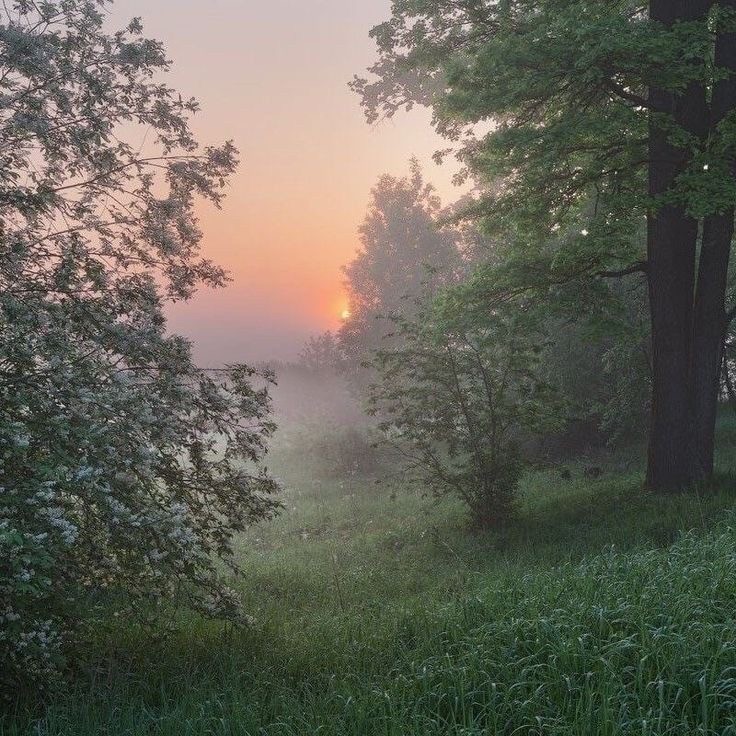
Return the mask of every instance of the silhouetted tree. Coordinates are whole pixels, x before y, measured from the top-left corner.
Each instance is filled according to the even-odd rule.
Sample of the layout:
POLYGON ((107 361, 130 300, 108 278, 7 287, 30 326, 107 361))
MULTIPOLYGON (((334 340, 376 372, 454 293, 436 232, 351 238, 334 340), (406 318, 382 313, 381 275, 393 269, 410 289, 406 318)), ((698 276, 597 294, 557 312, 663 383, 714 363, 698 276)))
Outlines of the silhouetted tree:
POLYGON ((417 162, 413 160, 410 177, 382 176, 372 193, 367 215, 360 229, 361 247, 354 259, 343 269, 350 303, 350 315, 339 332, 340 345, 349 371, 355 373, 373 351, 385 345, 385 339, 392 330, 390 317, 395 314, 407 314, 413 311, 415 298, 421 294, 434 293, 455 279, 461 262, 461 236, 457 228, 441 225, 441 203, 432 186, 425 181, 417 162))

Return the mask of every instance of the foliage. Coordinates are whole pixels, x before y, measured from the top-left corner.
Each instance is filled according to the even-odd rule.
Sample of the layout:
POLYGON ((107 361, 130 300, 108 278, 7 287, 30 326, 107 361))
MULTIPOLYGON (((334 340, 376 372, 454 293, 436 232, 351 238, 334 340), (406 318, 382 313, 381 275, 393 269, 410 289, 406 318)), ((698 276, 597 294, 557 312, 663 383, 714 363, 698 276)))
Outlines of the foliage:
MULTIPOLYGON (((460 156, 474 174, 502 185, 493 188, 480 210, 494 214, 489 225, 525 238, 532 233, 549 235, 575 223, 578 236, 567 244, 567 261, 592 274, 601 264, 632 256, 630 238, 650 204, 644 181, 650 113, 645 91, 652 86, 677 91, 696 81, 710 86, 725 73, 714 65, 711 50, 716 19, 724 28, 734 25, 731 10, 716 5, 709 23, 679 22, 673 30, 648 19, 646 3, 635 0, 506 0, 492 4, 469 0, 393 0, 391 19, 371 30, 380 54, 369 79, 356 78, 352 86, 361 96, 369 121, 418 103, 432 106, 437 130, 460 143, 460 156), (596 208, 584 208, 593 196, 596 208)), ((735 131, 729 116, 691 162, 666 200, 685 202, 693 216, 722 211, 733 199, 734 186, 726 155, 735 131)), ((688 135, 671 120, 658 122, 668 127, 672 141, 688 135)), ((699 142, 687 139, 685 146, 699 146, 699 142)))
POLYGON ((473 175, 490 184, 502 182, 488 191, 475 213, 492 215, 485 225, 512 238, 527 259, 537 258, 569 277, 579 272, 592 273, 604 263, 622 259, 627 266, 632 256, 631 227, 645 211, 643 191, 633 195, 645 156, 647 113, 640 106, 614 91, 622 85, 636 93, 646 84, 643 76, 652 66, 643 64, 648 29, 637 5, 626 2, 507 2, 495 3, 396 0, 391 20, 373 29, 380 56, 372 80, 356 80, 353 86, 362 96, 368 118, 392 114, 415 99, 415 88, 388 73, 387 68, 410 69, 421 75, 443 79, 439 90, 430 99, 439 132, 461 141, 460 156, 473 175), (563 251, 554 259, 547 249, 566 234, 563 251), (586 206, 594 196, 596 208, 586 206))
POLYGON ((360 230, 361 248, 355 257, 344 269, 351 312, 338 334, 340 346, 344 355, 343 364, 349 373, 360 376, 360 368, 371 352, 391 342, 392 316, 412 314, 415 299, 423 294, 433 294, 444 285, 453 281, 461 264, 461 233, 455 228, 441 226, 441 204, 432 186, 425 181, 418 164, 414 160, 410 177, 400 178, 384 175, 373 190, 368 212, 360 230))
MULTIPOLYGON (((499 732, 540 733, 538 716, 546 733, 621 736, 728 732, 733 719, 731 696, 734 576, 733 494, 725 477, 720 495, 662 497, 641 495, 638 473, 613 474, 592 482, 571 465, 572 480, 561 480, 557 472, 536 472, 524 478, 518 519, 508 530, 469 534, 462 523, 463 508, 452 499, 430 504, 406 488, 393 498, 389 489, 359 479, 347 494, 337 483, 320 485, 318 492, 286 491, 287 511, 275 521, 250 529, 241 549, 247 578, 239 585, 258 621, 254 628, 225 635, 219 626, 188 619, 172 637, 154 647, 132 629, 119 628, 114 639, 102 643, 93 669, 65 691, 51 696, 40 711, 8 713, 0 728, 3 736, 189 735, 294 736, 322 731, 330 736, 440 736, 463 733, 470 736, 499 732)), ((733 420, 722 439, 722 471, 732 466, 733 420)))
POLYGON ((473 287, 465 285, 449 291, 418 312, 414 319, 396 318, 399 346, 378 351, 375 364, 381 381, 372 387, 371 409, 381 420, 381 428, 407 458, 409 468, 436 493, 454 493, 464 500, 479 526, 504 524, 512 515, 521 466, 518 445, 524 429, 540 432, 556 425, 558 403, 551 385, 540 378, 539 361, 544 343, 538 318, 521 303, 487 314, 481 309, 473 309, 464 293, 473 287))
POLYGON ((469 212, 482 219, 487 232, 502 234, 507 245, 502 256, 504 271, 494 268, 485 283, 477 282, 490 305, 525 293, 530 298, 548 297, 571 286, 581 292, 577 303, 569 303, 572 315, 585 314, 600 280, 647 270, 650 293, 652 414, 648 483, 662 491, 685 487, 712 477, 713 434, 717 405, 718 363, 726 315, 723 283, 733 234, 736 68, 732 53, 736 18, 732 2, 646 3, 635 0, 505 0, 499 3, 470 0, 393 0, 391 18, 371 31, 380 51, 370 79, 354 80, 370 121, 416 103, 431 105, 437 130, 452 141, 467 173, 487 186, 469 212), (698 248, 699 223, 703 246, 698 248))
POLYGON ((554 336, 546 345, 541 359, 543 375, 554 382, 565 401, 568 410, 567 423, 561 434, 546 437, 545 445, 567 458, 586 450, 607 445, 631 444, 642 439, 646 432, 650 407, 651 379, 651 352, 646 297, 646 281, 640 278, 623 281, 611 281, 596 293, 597 304, 591 305, 586 315, 570 316, 573 302, 585 302, 579 293, 570 296, 570 304, 560 304, 564 300, 559 293, 537 304, 536 308, 548 312, 544 323, 547 334, 554 336))
POLYGON ((647 320, 646 291, 644 284, 626 287, 618 286, 619 305, 623 312, 622 319, 610 327, 602 356, 602 373, 605 384, 605 389, 596 409, 600 417, 600 429, 609 442, 638 440, 645 436, 651 407, 651 385, 652 377, 650 328, 647 320))
POLYGON ((198 284, 222 285, 228 276, 198 254, 201 235, 193 209, 198 198, 219 205, 237 157, 233 145, 201 148, 190 133, 189 119, 198 107, 155 78, 169 66, 160 43, 143 38, 139 20, 113 35, 104 31, 106 2, 85 0, 34 3, 18 0, 0 10, 0 418, 0 686, 14 686, 53 674, 80 625, 93 626, 105 601, 121 600, 125 610, 137 611, 171 598, 213 615, 239 616, 237 596, 221 581, 215 558, 230 558, 233 536, 250 522, 273 513, 275 483, 257 467, 272 429, 266 381, 245 365, 207 373, 194 366, 188 341, 167 334, 163 308, 166 300, 190 298, 198 284))
POLYGON ((453 142, 467 173, 483 186, 476 202, 464 204, 465 215, 481 220, 483 231, 497 244, 491 258, 482 258, 465 290, 467 299, 492 314, 523 300, 550 337, 544 347, 540 374, 556 383, 571 409, 564 433, 547 434, 545 441, 555 446, 574 445, 578 428, 590 442, 602 433, 610 437, 630 426, 621 400, 635 399, 641 407, 640 394, 632 395, 619 354, 639 348, 624 345, 633 335, 621 313, 622 301, 601 276, 607 270, 627 266, 643 257, 641 222, 647 207, 642 165, 646 158, 647 112, 629 98, 645 89, 644 51, 640 48, 634 64, 632 48, 646 45, 649 29, 637 6, 627 2, 606 3, 571 0, 563 3, 514 1, 495 3, 395 0, 391 19, 371 31, 380 51, 370 79, 353 81, 371 121, 417 103, 432 106, 437 130, 453 142), (632 95, 616 94, 622 84, 632 95))
POLYGON ((311 373, 335 374, 343 361, 343 354, 338 336, 330 331, 310 337, 303 347, 299 357, 298 364, 311 373))

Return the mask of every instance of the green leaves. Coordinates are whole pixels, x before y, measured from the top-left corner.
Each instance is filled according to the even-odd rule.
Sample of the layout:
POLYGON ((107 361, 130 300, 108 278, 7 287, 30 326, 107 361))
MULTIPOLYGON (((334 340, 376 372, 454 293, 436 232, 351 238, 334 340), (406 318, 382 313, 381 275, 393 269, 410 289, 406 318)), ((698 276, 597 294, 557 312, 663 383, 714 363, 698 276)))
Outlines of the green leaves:
POLYGON ((474 307, 473 301, 467 298, 468 284, 446 290, 411 318, 396 318, 398 346, 378 351, 374 364, 380 379, 371 389, 371 406, 389 440, 407 460, 407 467, 421 483, 438 493, 453 493, 465 501, 476 523, 483 525, 503 524, 513 514, 515 490, 522 469, 517 445, 526 432, 540 433, 557 425, 560 407, 554 389, 542 379, 539 362, 545 340, 540 327, 540 316, 517 301, 489 310, 474 307))
POLYGON ((486 230, 507 240, 517 258, 537 259, 539 247, 560 233, 588 231, 592 238, 557 238, 555 264, 564 261, 570 274, 593 276, 599 270, 621 267, 642 258, 641 224, 648 211, 667 203, 683 204, 694 217, 720 212, 734 199, 734 183, 729 173, 734 149, 732 121, 726 119, 706 142, 687 134, 667 111, 650 111, 646 91, 651 85, 677 92, 698 81, 710 87, 725 74, 712 60, 713 28, 729 23, 731 12, 716 6, 708 23, 681 22, 668 29, 648 20, 645 2, 575 0, 523 0, 505 3, 430 1, 419 3, 394 2, 392 18, 378 35, 380 61, 372 68, 373 78, 356 85, 369 118, 392 114, 401 106, 400 100, 432 106, 438 130, 457 142, 456 153, 485 190, 469 214, 484 218, 486 230), (647 196, 648 134, 650 120, 667 131, 671 143, 691 152, 692 162, 671 191, 655 202, 647 196), (393 71, 400 68, 424 79, 442 79, 430 97, 393 71), (471 134, 469 138, 458 139, 461 130, 471 134))
POLYGON ((231 565, 232 540, 245 526, 277 512, 276 483, 261 467, 273 426, 268 388, 273 376, 241 365, 208 372, 195 365, 189 341, 166 333, 165 301, 190 297, 201 284, 220 286, 229 278, 223 270, 201 256, 196 204, 200 198, 218 206, 239 157, 233 143, 201 148, 190 130, 190 116, 198 107, 156 78, 170 66, 161 43, 142 38, 140 21, 109 35, 98 2, 66 0, 44 3, 9 2, 0 13, 0 273, 0 623, 14 622, 7 630, 0 625, 1 686, 46 681, 57 672, 58 654, 69 650, 80 625, 99 625, 100 608, 83 605, 87 596, 99 601, 127 600, 128 613, 142 616, 165 600, 241 621, 235 598, 222 582, 220 561, 231 565))

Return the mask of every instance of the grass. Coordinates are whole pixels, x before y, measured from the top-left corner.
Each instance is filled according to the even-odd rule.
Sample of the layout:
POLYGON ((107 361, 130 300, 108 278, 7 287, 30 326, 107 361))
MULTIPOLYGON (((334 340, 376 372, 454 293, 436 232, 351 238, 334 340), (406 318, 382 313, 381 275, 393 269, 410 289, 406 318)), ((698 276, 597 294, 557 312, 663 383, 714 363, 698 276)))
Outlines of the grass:
MULTIPOLYGON (((610 473, 591 481, 576 467, 568 480, 551 470, 526 476, 519 521, 502 533, 470 533, 462 508, 450 501, 437 502, 402 489, 353 477, 341 483, 302 482, 289 492, 284 517, 250 531, 239 552, 247 576, 240 584, 247 609, 258 619, 251 631, 239 632, 191 619, 172 638, 154 645, 128 626, 95 651, 94 668, 86 663, 71 688, 51 696, 42 712, 17 712, 0 721, 1 736, 160 736, 301 736, 305 734, 407 736, 506 734, 736 734, 736 516, 728 456, 723 454, 719 489, 701 495, 654 497, 641 493, 640 472, 610 473)), ((722 432, 722 446, 730 445, 736 431, 728 422, 722 432)))

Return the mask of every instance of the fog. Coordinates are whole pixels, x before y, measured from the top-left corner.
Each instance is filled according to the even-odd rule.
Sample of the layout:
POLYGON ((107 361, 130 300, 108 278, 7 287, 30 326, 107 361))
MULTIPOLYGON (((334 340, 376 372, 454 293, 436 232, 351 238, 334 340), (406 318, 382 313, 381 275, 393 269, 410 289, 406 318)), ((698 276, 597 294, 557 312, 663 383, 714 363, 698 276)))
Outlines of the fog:
POLYGON ((222 212, 206 206, 200 209, 206 255, 232 272, 234 282, 223 290, 198 292, 196 300, 169 308, 172 329, 193 339, 199 361, 210 366, 235 361, 294 360, 308 335, 337 327, 346 301, 339 268, 350 260, 359 242, 357 233, 373 183, 383 173, 403 174, 410 156, 418 156, 440 189, 453 197, 453 165, 436 166, 430 157, 445 144, 432 130, 429 111, 419 109, 377 126, 367 126, 356 96, 347 87, 349 80, 371 63, 376 49, 366 30, 383 19, 390 7, 388 0, 320 0, 304 3, 282 0, 264 3, 247 0, 217 0, 204 6, 193 0, 130 0, 113 5, 111 26, 140 14, 147 33, 162 40, 174 62, 169 81, 184 94, 196 96, 203 108, 193 125, 202 142, 213 143, 233 138, 241 152, 242 166, 231 182, 222 212))
POLYGON ((736 734, 736 464, 736 226, 736 2, 523 0, 2 0, 0 15, 0 736, 424 736, 514 734, 736 734))

